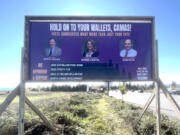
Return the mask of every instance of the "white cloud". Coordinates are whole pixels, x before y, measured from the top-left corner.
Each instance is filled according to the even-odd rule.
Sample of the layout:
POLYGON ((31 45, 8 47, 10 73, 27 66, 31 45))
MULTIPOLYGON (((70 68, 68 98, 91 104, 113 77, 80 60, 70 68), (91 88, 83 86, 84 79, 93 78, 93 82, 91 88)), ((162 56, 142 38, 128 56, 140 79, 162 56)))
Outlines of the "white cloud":
POLYGON ((0 88, 14 88, 18 85, 20 81, 20 77, 19 73, 14 73, 8 72, 10 73, 4 73, 0 72, 0 88))
POLYGON ((167 73, 161 73, 160 76, 161 81, 162 80, 164 84, 169 84, 173 82, 171 81, 174 81, 179 84, 180 84, 180 74, 170 73, 171 74, 167 73))

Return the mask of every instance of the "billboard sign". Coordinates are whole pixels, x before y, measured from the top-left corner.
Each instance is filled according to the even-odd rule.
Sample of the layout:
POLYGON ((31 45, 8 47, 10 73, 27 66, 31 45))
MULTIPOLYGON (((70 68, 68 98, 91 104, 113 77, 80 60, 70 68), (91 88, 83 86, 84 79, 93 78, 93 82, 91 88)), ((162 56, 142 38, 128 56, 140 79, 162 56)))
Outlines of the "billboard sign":
POLYGON ((153 25, 154 17, 44 17, 30 16, 26 17, 25 34, 26 32, 25 41, 25 47, 28 59, 27 66, 28 70, 27 75, 29 81, 88 81, 96 80, 107 81, 114 81, 119 80, 124 81, 133 80, 131 81, 146 80, 153 80, 154 73, 153 68, 153 58, 154 30, 153 25))

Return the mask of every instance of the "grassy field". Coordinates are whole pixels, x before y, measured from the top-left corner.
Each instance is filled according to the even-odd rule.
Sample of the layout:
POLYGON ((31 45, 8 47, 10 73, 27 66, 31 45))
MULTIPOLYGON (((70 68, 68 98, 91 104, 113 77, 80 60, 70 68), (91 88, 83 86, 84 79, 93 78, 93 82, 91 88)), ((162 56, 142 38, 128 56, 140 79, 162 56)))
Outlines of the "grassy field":
MULTIPOLYGON (((137 126, 133 126, 136 120, 142 110, 141 108, 132 106, 121 101, 108 96, 102 93, 98 93, 74 92, 75 93, 67 92, 41 92, 39 93, 28 93, 27 96, 39 109, 54 125, 58 131, 62 135, 155 135, 155 118, 151 112, 146 112, 145 115, 137 126)), ((18 100, 17 97, 4 113, 0 117, 0 135, 17 135, 18 104, 18 100)), ((46 127, 40 118, 27 106, 25 106, 25 135, 55 135, 52 131, 46 127)), ((167 117, 162 116, 162 135, 179 135, 180 131, 180 124, 175 121, 169 121, 167 117)))
MULTIPOLYGON (((126 124, 124 120, 118 117, 115 112, 111 111, 110 104, 106 101, 108 97, 102 94, 74 93, 57 92, 55 93, 32 93, 27 96, 40 110, 56 127, 59 131, 60 134, 69 135, 112 135, 120 135, 118 134, 127 135, 131 135, 131 127, 125 126, 126 124)), ((16 97, 12 104, 8 108, 6 112, 4 112, 0 119, 0 135, 13 135, 17 134, 17 128, 18 106, 17 101, 18 103, 18 98, 16 97)), ((25 134, 30 135, 53 134, 43 123, 35 113, 31 111, 31 109, 26 106, 25 119, 25 134)), ((1 103, 5 97, 0 99, 1 103)))
MULTIPOLYGON (((28 93, 27 96, 31 101, 36 101, 46 99, 59 97, 63 96, 70 95, 70 92, 65 92, 67 93, 63 92, 65 93, 61 92, 30 92, 32 93, 28 93)), ((8 95, 0 95, 0 104, 4 101, 7 96, 8 95)), ((19 97, 16 97, 13 101, 13 103, 15 103, 19 102, 19 97)))

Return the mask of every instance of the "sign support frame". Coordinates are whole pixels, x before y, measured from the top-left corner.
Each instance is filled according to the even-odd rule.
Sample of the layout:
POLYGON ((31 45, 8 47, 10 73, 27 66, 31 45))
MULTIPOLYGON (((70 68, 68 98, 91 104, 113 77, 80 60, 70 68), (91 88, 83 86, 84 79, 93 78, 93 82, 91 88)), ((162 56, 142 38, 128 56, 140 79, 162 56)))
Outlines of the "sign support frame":
POLYGON ((160 107, 160 89, 158 81, 159 79, 159 72, 158 57, 158 42, 156 39, 154 49, 154 57, 155 61, 154 59, 155 65, 154 63, 155 68, 154 66, 155 70, 155 88, 154 90, 156 102, 156 133, 157 135, 161 135, 161 122, 160 107))
POLYGON ((23 61, 24 55, 24 48, 22 48, 21 51, 21 73, 20 80, 21 78, 20 82, 19 97, 19 118, 18 131, 18 135, 23 135, 24 133, 24 122, 25 106, 25 86, 24 73, 25 69, 24 68, 24 59, 23 61))
POLYGON ((158 58, 158 42, 156 39, 156 43, 154 47, 155 66, 154 69, 155 67, 155 77, 156 77, 154 82, 155 84, 154 92, 153 92, 151 96, 148 100, 144 107, 142 112, 139 116, 134 126, 136 126, 143 116, 145 112, 146 111, 153 100, 155 97, 156 99, 156 134, 159 135, 161 134, 161 123, 160 106, 160 89, 161 89, 169 102, 170 102, 174 109, 177 115, 180 119, 180 108, 175 100, 169 92, 166 87, 163 83, 159 77, 159 73, 158 58))
POLYGON ((21 80, 19 92, 19 96, 20 100, 19 105, 19 119, 18 128, 19 126, 18 131, 18 135, 24 135, 24 113, 25 109, 24 107, 25 103, 41 118, 44 122, 44 124, 52 130, 55 134, 59 134, 55 128, 54 128, 53 124, 49 122, 45 116, 40 112, 38 108, 34 106, 31 102, 25 95, 25 82, 26 78, 28 78, 27 74, 28 72, 27 67, 26 69, 27 63, 26 65, 27 60, 27 56, 26 56, 27 54, 25 49, 23 46, 22 50, 21 65, 21 80))
POLYGON ((18 94, 19 98, 19 113, 18 130, 18 135, 24 135, 24 121, 25 103, 40 117, 46 126, 50 129, 56 134, 58 135, 59 134, 55 127, 52 123, 50 123, 46 117, 40 112, 38 108, 34 106, 31 102, 25 95, 25 80, 26 76, 25 72, 27 72, 27 70, 24 63, 26 62, 25 57, 25 51, 23 47, 21 50, 22 51, 21 56, 22 54, 21 61, 21 81, 19 85, 6 97, 5 101, 1 104, 0 105, 0 115, 5 111, 8 106, 14 99, 18 94))

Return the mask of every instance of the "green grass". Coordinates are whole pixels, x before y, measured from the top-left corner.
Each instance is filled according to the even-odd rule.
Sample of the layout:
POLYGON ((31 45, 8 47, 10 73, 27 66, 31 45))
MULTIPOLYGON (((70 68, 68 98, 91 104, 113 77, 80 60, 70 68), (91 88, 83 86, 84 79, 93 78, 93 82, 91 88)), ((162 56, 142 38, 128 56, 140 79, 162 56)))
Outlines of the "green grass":
POLYGON ((96 123, 96 128, 102 129, 106 131, 107 129, 107 134, 118 135, 131 135, 131 134, 128 127, 125 128, 124 125, 126 125, 125 120, 120 117, 118 117, 118 116, 115 112, 111 107, 109 103, 108 101, 107 103, 107 99, 110 97, 105 96, 104 97, 98 100, 98 102, 95 107, 96 107, 96 109, 99 115, 99 122, 96 123))
MULTIPOLYGON (((47 95, 43 94, 38 94, 37 92, 37 95, 33 96, 27 96, 29 100, 34 101, 42 100, 52 98, 61 97, 69 94, 65 93, 66 92, 54 92, 50 94, 48 93, 47 95)), ((18 103, 19 102, 19 98, 17 95, 14 100, 13 99, 12 103, 18 103)), ((4 97, 0 97, 0 104, 7 98, 3 96, 4 97)))

